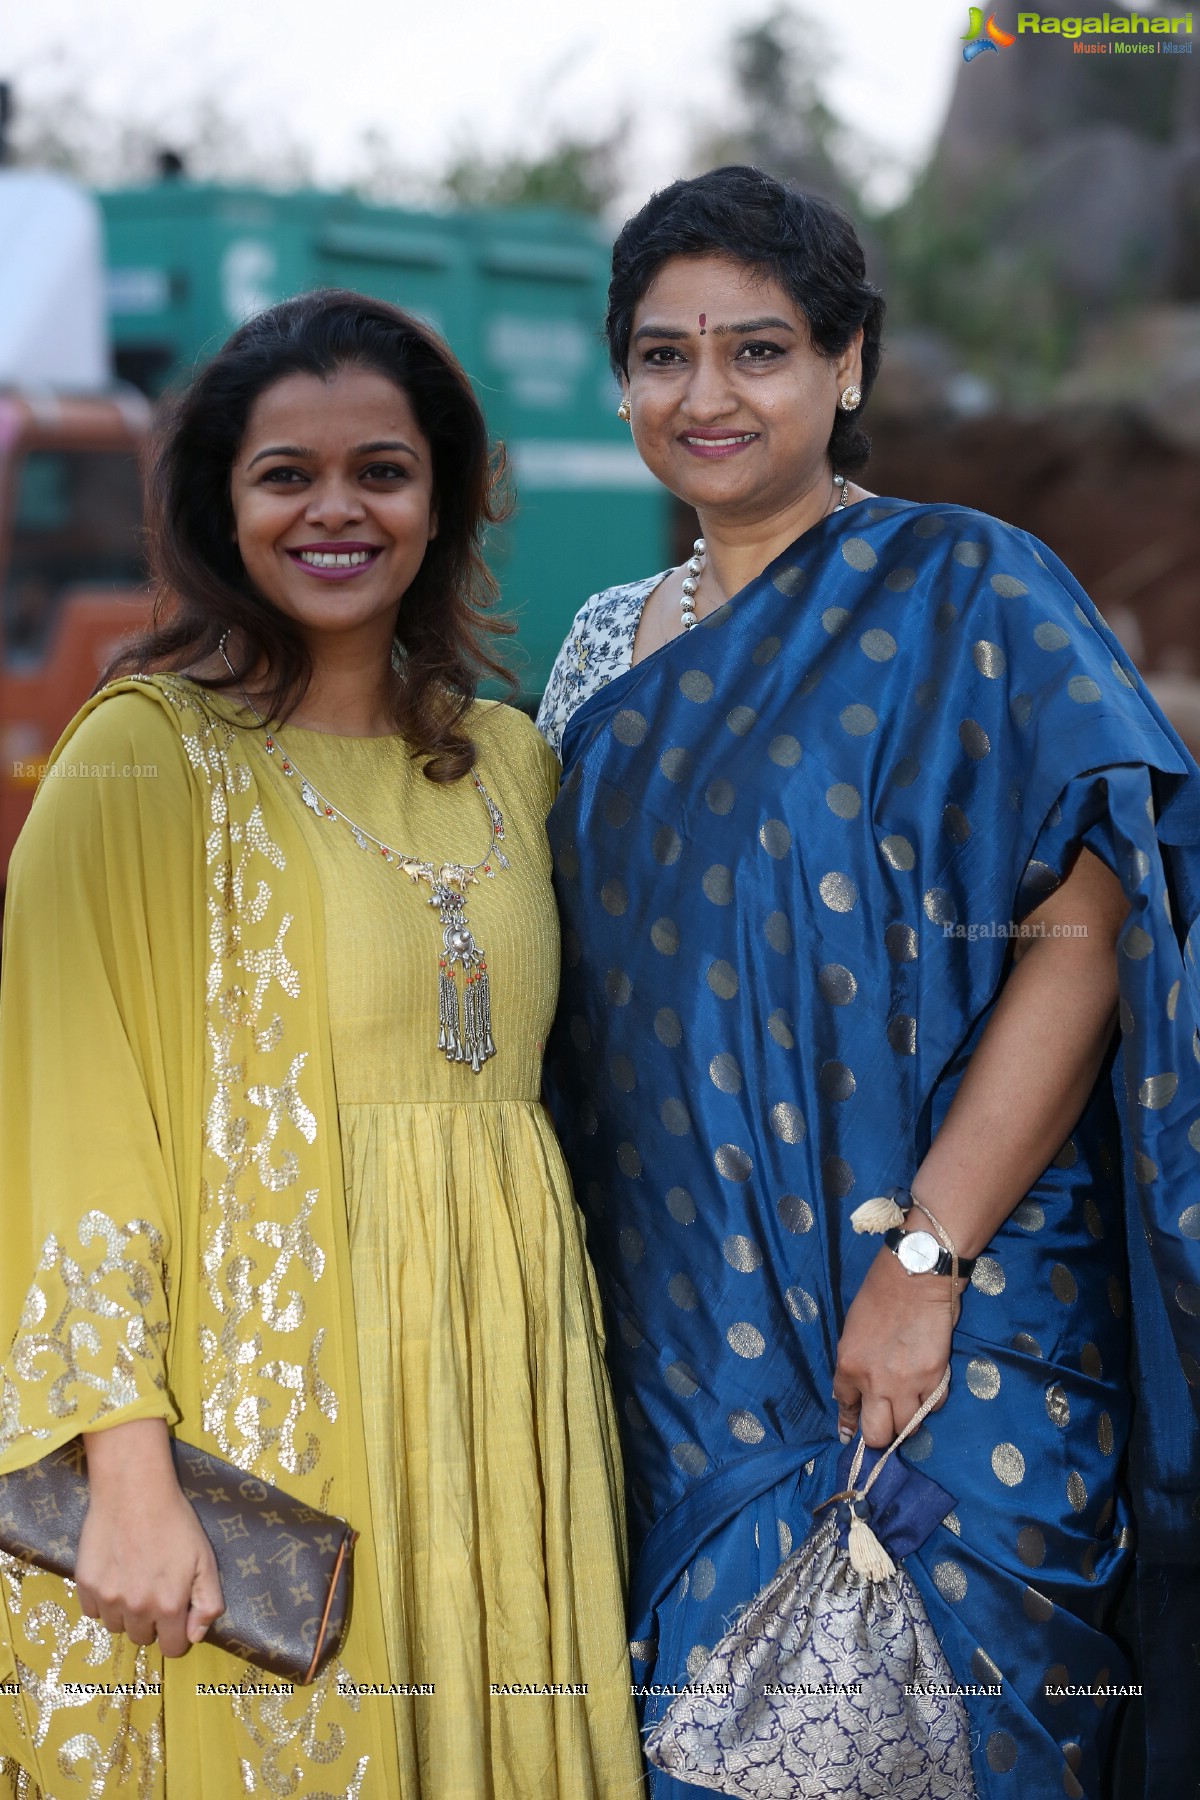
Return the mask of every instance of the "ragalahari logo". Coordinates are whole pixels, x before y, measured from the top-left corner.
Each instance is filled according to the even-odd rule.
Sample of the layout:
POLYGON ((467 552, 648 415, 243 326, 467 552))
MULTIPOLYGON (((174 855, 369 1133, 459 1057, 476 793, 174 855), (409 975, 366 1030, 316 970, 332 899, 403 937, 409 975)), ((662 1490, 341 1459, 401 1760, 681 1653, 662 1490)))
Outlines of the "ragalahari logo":
POLYGON ((1001 29, 997 24, 994 13, 988 16, 985 23, 984 10, 978 6, 971 6, 969 10, 969 30, 962 40, 964 61, 969 63, 983 53, 1011 47, 1016 41, 1015 36, 1001 29))

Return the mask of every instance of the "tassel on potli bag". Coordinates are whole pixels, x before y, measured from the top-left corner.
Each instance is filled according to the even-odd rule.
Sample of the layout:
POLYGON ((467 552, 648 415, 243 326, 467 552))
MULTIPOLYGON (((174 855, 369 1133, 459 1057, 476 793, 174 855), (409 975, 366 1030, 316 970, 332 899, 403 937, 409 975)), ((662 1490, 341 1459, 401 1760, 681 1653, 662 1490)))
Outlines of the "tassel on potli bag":
POLYGON ((947 1392, 950 1372, 948 1367, 939 1385, 858 1487, 866 1446, 859 1438, 846 1487, 816 1509, 845 1504, 849 1511, 848 1544, 841 1547, 838 1512, 829 1512, 739 1617, 645 1740, 648 1761, 686 1784, 756 1800, 975 1800, 968 1715, 918 1591, 902 1566, 897 1567, 870 1526, 870 1491, 889 1458, 947 1392))

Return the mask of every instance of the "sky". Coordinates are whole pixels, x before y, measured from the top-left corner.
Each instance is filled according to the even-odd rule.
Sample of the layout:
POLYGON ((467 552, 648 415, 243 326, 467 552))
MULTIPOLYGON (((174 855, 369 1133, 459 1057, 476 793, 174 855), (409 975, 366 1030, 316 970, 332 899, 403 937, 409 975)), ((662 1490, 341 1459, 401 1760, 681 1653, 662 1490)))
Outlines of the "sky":
MULTIPOLYGON (((222 0, 44 0, 38 7, 0 0, 0 73, 16 78, 18 97, 51 81, 54 54, 61 50, 85 76, 88 99, 104 111, 165 121, 207 91, 265 147, 282 137, 309 147, 318 184, 336 185, 360 165, 363 132, 380 131, 403 162, 416 169, 434 167, 467 137, 487 148, 535 148, 559 126, 597 133, 623 113, 631 122, 626 174, 632 200, 677 174, 690 129, 719 126, 728 88, 727 45, 731 29, 769 14, 775 0, 607 0, 601 5, 514 0, 222 0)), ((878 149, 874 191, 880 199, 896 198, 935 137, 960 60, 958 40, 966 28, 967 0, 808 0, 806 9, 826 34, 832 65, 825 90, 836 112, 878 149)))

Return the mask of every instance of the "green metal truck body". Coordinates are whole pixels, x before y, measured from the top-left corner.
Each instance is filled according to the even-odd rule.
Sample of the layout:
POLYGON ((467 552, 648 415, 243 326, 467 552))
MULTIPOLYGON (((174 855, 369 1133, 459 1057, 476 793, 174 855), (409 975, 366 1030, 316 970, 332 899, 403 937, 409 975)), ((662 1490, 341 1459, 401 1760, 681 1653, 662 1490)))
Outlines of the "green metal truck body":
POLYGON ((517 505, 511 521, 493 533, 488 552, 519 633, 511 658, 525 695, 537 695, 572 616, 590 591, 661 568, 669 560, 670 502, 647 474, 615 412, 619 395, 607 363, 601 332, 608 273, 607 237, 589 220, 549 210, 433 214, 372 205, 349 196, 311 192, 284 194, 166 182, 100 195, 106 225, 109 311, 118 373, 154 395, 201 363, 245 317, 283 297, 324 285, 354 288, 413 310, 445 334, 472 378, 494 436, 504 441, 511 461, 517 505))

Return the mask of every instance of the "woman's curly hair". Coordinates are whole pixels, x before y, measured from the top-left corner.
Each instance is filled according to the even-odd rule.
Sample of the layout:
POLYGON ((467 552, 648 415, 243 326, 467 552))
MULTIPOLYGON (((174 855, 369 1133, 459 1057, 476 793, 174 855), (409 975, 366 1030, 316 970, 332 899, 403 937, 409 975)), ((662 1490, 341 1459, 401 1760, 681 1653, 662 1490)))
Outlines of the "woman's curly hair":
POLYGON ((515 686, 495 654, 495 637, 514 628, 494 614, 498 590, 481 551, 484 530, 506 513, 503 450, 491 451, 484 416, 461 365, 440 338, 423 323, 394 306, 350 291, 325 289, 281 302, 246 321, 184 391, 165 404, 147 478, 149 555, 158 590, 152 627, 119 652, 103 673, 101 684, 127 672, 186 668, 212 656, 230 631, 235 673, 193 678, 213 689, 233 688, 254 670, 267 672, 259 685, 269 717, 279 723, 300 703, 312 677, 311 652, 298 626, 253 587, 237 549, 230 478, 254 402, 272 384, 296 372, 328 379, 344 368, 378 371, 406 394, 431 450, 438 529, 406 594, 397 597, 395 724, 431 781, 452 782, 473 767, 476 752, 463 722, 482 678, 492 676, 515 686))

